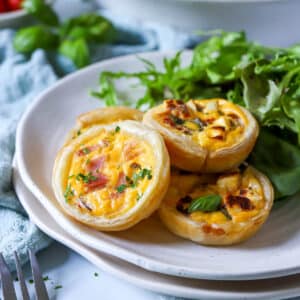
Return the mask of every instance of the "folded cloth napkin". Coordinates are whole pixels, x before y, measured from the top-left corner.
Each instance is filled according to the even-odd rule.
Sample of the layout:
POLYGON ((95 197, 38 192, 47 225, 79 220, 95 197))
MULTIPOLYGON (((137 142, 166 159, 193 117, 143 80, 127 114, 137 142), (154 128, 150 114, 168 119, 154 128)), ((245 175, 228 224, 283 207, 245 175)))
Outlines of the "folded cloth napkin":
MULTIPOLYGON (((74 66, 68 59, 39 50, 35 51, 30 57, 18 54, 14 51, 12 43, 15 31, 7 29, 0 31, 0 151, 0 249, 11 269, 14 269, 13 256, 14 251, 18 251, 22 263, 26 263, 28 247, 38 251, 48 245, 52 240, 38 230, 36 226, 31 223, 19 202, 14 192, 11 180, 12 174, 12 160, 14 152, 15 134, 17 123, 23 111, 36 95, 56 81, 60 77, 75 70, 74 66)), ((102 45, 93 50, 93 62, 107 58, 126 54, 156 50, 178 50, 193 47, 198 39, 168 27, 150 23, 144 24, 107 11, 100 12, 110 19, 118 29, 118 37, 116 43, 111 45, 102 45)))

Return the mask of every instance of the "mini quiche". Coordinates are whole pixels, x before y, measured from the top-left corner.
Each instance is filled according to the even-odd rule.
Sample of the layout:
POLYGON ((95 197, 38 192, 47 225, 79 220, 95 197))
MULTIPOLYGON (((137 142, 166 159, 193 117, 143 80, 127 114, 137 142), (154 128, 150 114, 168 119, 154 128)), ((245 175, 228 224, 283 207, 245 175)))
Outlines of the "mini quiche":
POLYGON ((153 213, 159 206, 167 190, 169 184, 170 170, 169 156, 162 137, 156 132, 139 122, 127 120, 107 124, 93 125, 63 147, 58 154, 55 163, 53 173, 53 187, 56 197, 64 212, 78 221, 96 229, 106 231, 114 231, 127 229, 153 213))
POLYGON ((271 209, 273 202, 273 189, 269 180, 261 173, 256 170, 252 167, 248 167, 244 170, 237 169, 233 171, 221 174, 195 175, 197 174, 183 175, 176 173, 172 175, 170 187, 165 198, 162 203, 159 212, 160 218, 170 231, 177 235, 204 245, 229 245, 238 243, 247 239, 257 232, 267 218, 271 209))
POLYGON ((167 100, 162 104, 149 110, 144 116, 143 121, 144 123, 157 130, 163 135, 170 154, 172 165, 184 170, 209 173, 221 172, 238 166, 241 162, 245 160, 253 148, 258 135, 258 126, 256 120, 248 111, 241 107, 223 99, 210 99, 208 100, 191 100, 186 103, 178 100, 167 100))
POLYGON ((143 116, 142 112, 136 109, 125 107, 120 106, 118 107, 111 107, 99 108, 82 114, 78 117, 76 121, 76 125, 67 136, 66 143, 70 142, 70 141, 78 136, 83 132, 89 128, 95 125, 104 124, 108 124, 113 122, 125 120, 129 120, 142 121, 143 116))

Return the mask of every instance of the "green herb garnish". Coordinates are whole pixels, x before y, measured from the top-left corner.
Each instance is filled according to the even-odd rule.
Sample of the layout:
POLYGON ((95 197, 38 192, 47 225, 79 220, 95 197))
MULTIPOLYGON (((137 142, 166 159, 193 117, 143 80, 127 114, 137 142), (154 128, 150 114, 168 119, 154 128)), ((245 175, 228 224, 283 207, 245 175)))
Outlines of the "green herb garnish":
POLYGON ((121 129, 119 126, 116 126, 115 131, 116 133, 120 132, 120 128, 121 129))
POLYGON ((222 197, 219 195, 206 195, 208 196, 203 196, 193 200, 189 206, 188 209, 188 213, 191 213, 196 211, 211 212, 216 211, 220 209, 222 197))
POLYGON ((49 276, 44 276, 43 279, 44 281, 48 281, 49 280, 49 276))
POLYGON ((96 271, 94 274, 95 277, 98 277, 99 275, 96 271))
POLYGON ((86 148, 81 149, 84 154, 88 154, 92 151, 90 149, 86 147, 86 148))
POLYGON ((72 189, 70 183, 69 186, 68 184, 64 194, 65 201, 68 202, 70 197, 73 196, 74 196, 74 191, 72 189))
POLYGON ((60 285, 56 285, 54 288, 55 290, 60 289, 64 286, 60 285))
POLYGON ((138 172, 133 174, 132 182, 131 185, 132 187, 136 187, 137 186, 139 181, 147 177, 148 180, 151 180, 152 178, 152 174, 151 170, 144 168, 142 169, 138 172))
POLYGON ((82 173, 77 174, 76 176, 76 180, 79 181, 83 181, 83 182, 88 184, 89 183, 92 181, 98 180, 97 179, 97 177, 93 175, 92 174, 91 172, 86 175, 82 173))
POLYGON ((28 281, 31 285, 32 283, 33 285, 34 281, 33 279, 29 279, 28 281))
POLYGON ((122 184, 120 185, 115 189, 119 192, 117 193, 122 193, 127 187, 127 185, 126 184, 122 184))

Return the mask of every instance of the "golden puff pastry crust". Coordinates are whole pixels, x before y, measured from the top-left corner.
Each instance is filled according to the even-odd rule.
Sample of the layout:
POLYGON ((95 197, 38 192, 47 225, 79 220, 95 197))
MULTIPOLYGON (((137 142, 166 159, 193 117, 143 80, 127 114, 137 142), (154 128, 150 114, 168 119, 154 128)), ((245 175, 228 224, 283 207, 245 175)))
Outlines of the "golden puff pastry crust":
POLYGON ((259 128, 255 118, 247 110, 224 99, 209 99, 207 100, 191 100, 186 103, 178 100, 167 100, 162 104, 149 110, 144 116, 143 121, 144 123, 160 132, 164 138, 171 158, 171 164, 181 169, 189 171, 210 173, 221 172, 238 166, 243 161, 244 161, 254 147, 258 134, 259 128))
POLYGON ((75 126, 68 134, 66 139, 66 143, 70 142, 71 140, 75 138, 79 135, 84 131, 92 126, 102 124, 108 124, 114 122, 125 120, 129 120, 142 121, 143 113, 139 110, 127 107, 117 106, 119 107, 109 107, 99 108, 82 114, 77 117, 75 126))
POLYGON ((54 192, 61 207, 66 214, 78 221, 96 229, 104 231, 115 231, 127 229, 151 215, 159 206, 168 188, 170 175, 170 165, 168 152, 161 136, 155 131, 136 121, 127 120, 106 124, 95 125, 85 130, 77 137, 64 146, 59 152, 55 161, 52 180, 54 192))
POLYGON ((236 244, 246 240, 256 233, 266 220, 272 207, 274 195, 272 186, 270 182, 263 174, 251 167, 247 167, 244 171, 237 169, 233 171, 216 175, 211 174, 203 175, 172 173, 171 182, 168 192, 159 209, 159 214, 162 221, 170 231, 177 235, 203 245, 211 245, 216 246, 236 244), (204 205, 205 197, 207 202, 219 199, 220 203, 214 208, 204 205), (209 208, 214 210, 209 212, 209 208))

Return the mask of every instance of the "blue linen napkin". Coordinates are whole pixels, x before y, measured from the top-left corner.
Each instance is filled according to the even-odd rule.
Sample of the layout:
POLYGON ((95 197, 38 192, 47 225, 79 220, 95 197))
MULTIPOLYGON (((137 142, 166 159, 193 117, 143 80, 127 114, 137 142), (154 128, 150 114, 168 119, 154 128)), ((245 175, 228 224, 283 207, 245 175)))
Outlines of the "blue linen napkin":
MULTIPOLYGON (((23 111, 36 95, 52 84, 60 77, 75 70, 74 65, 66 58, 39 50, 35 51, 30 57, 15 53, 12 45, 14 30, 5 29, 0 31, 0 151, 0 250, 3 254, 10 268, 14 269, 13 254, 14 250, 20 254, 21 262, 25 263, 27 259, 27 248, 39 250, 49 245, 52 240, 38 230, 36 226, 31 223, 19 202, 14 192, 11 180, 12 174, 12 160, 14 152, 15 134, 17 123, 23 111)), ((110 19, 118 29, 118 37, 116 43, 112 45, 106 44, 93 49, 93 62, 111 57, 133 53, 157 50, 179 50, 191 47, 197 42, 196 38, 168 27, 157 24, 143 23, 106 11, 100 12, 110 19)))

